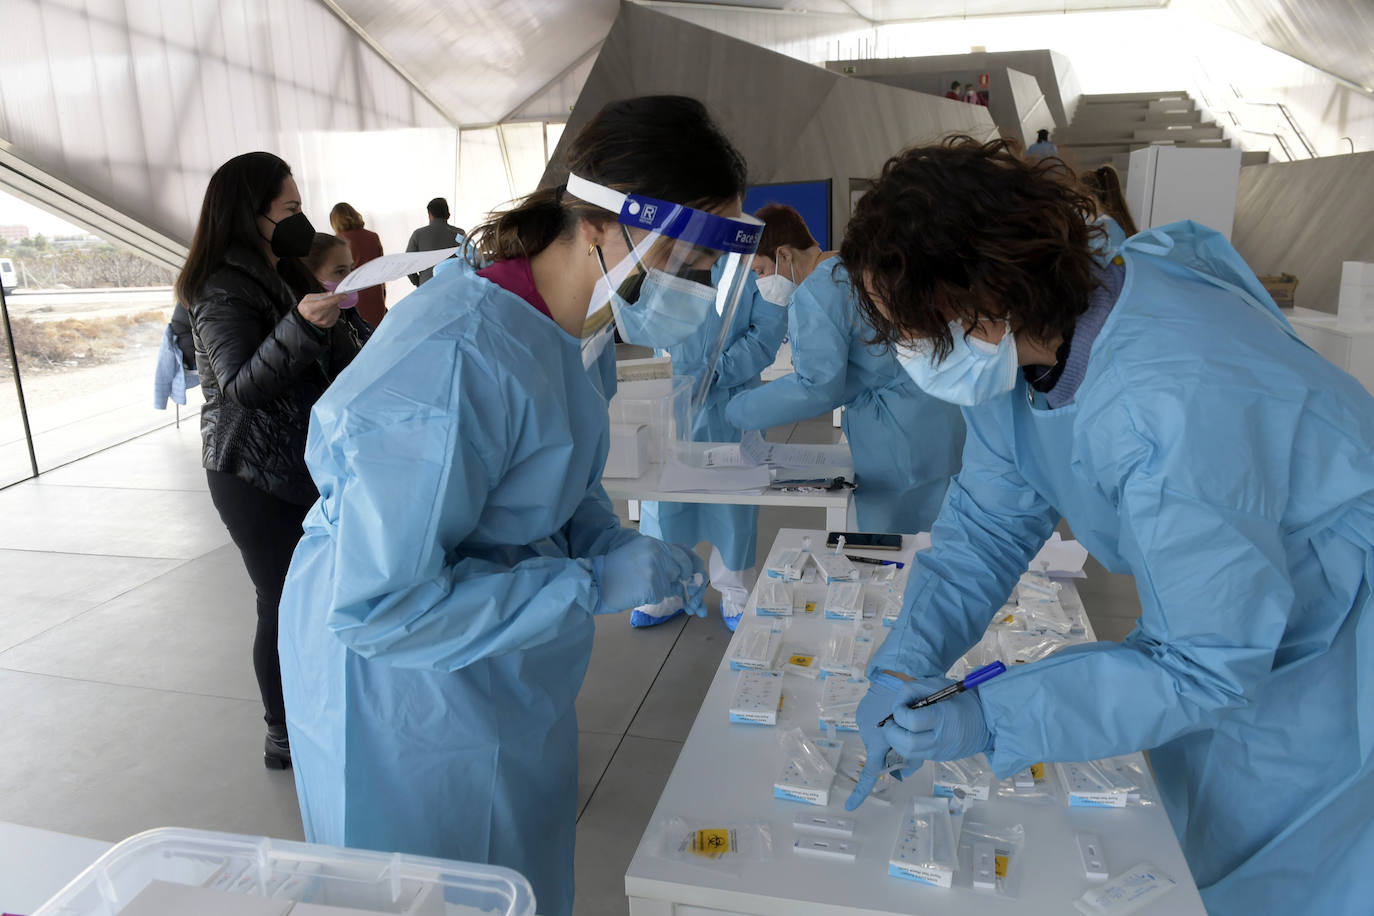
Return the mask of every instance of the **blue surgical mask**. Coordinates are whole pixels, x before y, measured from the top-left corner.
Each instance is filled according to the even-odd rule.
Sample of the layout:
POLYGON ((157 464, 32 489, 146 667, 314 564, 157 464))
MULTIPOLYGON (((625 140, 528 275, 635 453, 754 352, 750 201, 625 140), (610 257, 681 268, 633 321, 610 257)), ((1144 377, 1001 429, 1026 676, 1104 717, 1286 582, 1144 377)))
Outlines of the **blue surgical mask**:
POLYGON ((603 265, 603 275, 621 336, 625 342, 659 349, 666 349, 682 342, 705 325, 716 302, 716 290, 711 286, 653 268, 647 269, 632 302, 618 292, 606 274, 603 265))
POLYGON ((920 388, 932 396, 950 403, 965 406, 977 405, 1012 390, 1015 386, 1018 361, 1015 341, 1009 323, 1000 341, 995 344, 966 335, 964 327, 958 322, 951 322, 950 327, 953 339, 952 351, 937 363, 931 347, 919 345, 912 347, 896 346, 898 358, 906 372, 920 388))

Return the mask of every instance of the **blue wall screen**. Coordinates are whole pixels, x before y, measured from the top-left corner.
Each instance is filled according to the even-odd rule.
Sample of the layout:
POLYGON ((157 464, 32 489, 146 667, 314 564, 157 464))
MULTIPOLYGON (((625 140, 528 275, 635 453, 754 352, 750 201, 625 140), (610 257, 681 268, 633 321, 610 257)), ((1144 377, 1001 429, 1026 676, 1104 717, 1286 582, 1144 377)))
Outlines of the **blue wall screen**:
POLYGON ((830 250, 831 202, 831 180, 770 184, 750 186, 745 193, 743 211, 750 214, 766 204, 777 203, 789 205, 798 211, 823 250, 830 250))

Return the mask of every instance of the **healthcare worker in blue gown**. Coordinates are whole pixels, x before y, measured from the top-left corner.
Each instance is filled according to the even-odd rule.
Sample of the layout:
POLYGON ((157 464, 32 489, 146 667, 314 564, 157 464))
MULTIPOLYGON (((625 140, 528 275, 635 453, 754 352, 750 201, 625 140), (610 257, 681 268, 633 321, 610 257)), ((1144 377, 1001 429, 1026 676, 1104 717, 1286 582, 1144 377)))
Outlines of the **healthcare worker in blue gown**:
MULTIPOLYGON (((1374 397, 1298 339, 1244 261, 1219 233, 1189 221, 1135 234, 1103 269, 1093 256, 1091 200, 1038 165, 1023 163, 1002 146, 960 138, 943 146, 911 149, 890 160, 855 210, 841 254, 863 282, 864 307, 884 337, 903 346, 910 372, 931 393, 964 406, 969 432, 963 465, 908 588, 904 612, 870 667, 874 682, 858 713, 869 761, 880 765, 890 746, 913 764, 985 754, 1000 778, 1039 761, 1079 761, 1148 749, 1162 799, 1207 908, 1214 914, 1368 913, 1374 894, 1374 769, 1374 597, 1374 397), (905 704, 945 684, 942 674, 972 645, 1061 517, 1107 569, 1134 574, 1143 612, 1125 640, 1074 646, 947 700, 913 711, 905 704)), ((872 785, 867 775, 849 803, 856 806, 872 785)))
POLYGON ((857 311, 845 266, 830 253, 823 253, 795 208, 771 203, 755 213, 766 225, 754 265, 762 295, 789 305, 788 324, 794 373, 734 396, 724 411, 726 420, 738 428, 759 430, 812 418, 844 406, 843 427, 855 465, 854 507, 859 528, 866 531, 918 532, 930 530, 952 476, 959 470, 965 424, 958 408, 923 393, 902 370, 890 347, 869 343, 874 331, 857 311))
POLYGON ((599 480, 608 447, 608 418, 598 356, 584 356, 582 344, 614 314, 627 339, 650 346, 674 344, 698 325, 717 302, 709 268, 718 257, 732 257, 738 268, 720 279, 737 297, 759 232, 756 222, 738 218, 745 164, 698 101, 677 97, 648 97, 611 103, 584 127, 568 148, 566 185, 538 191, 479 230, 476 246, 494 259, 484 269, 449 268, 397 306, 364 352, 312 414, 307 460, 321 495, 306 521, 283 596, 280 652, 297 787, 307 839, 321 843, 497 864, 515 869, 533 884, 540 914, 568 916, 573 905, 578 732, 574 704, 592 652, 594 614, 625 610, 678 593, 692 613, 704 614, 705 569, 695 553, 621 527, 599 480), (732 252, 711 251, 725 239, 745 239, 732 252))
MULTIPOLYGON (((692 548, 701 540, 712 544, 709 566, 711 583, 721 594, 722 616, 732 631, 737 626, 756 578, 757 506, 644 501, 639 531, 692 548)), ((786 329, 787 315, 784 308, 766 301, 759 294, 751 273, 746 279, 746 285, 713 372, 705 400, 693 419, 692 440, 714 442, 739 442, 743 431, 725 420, 725 408, 733 394, 759 387, 761 372, 774 362, 786 329)), ((720 319, 713 315, 713 319, 685 341, 663 352, 672 358, 674 374, 702 379, 720 338, 720 319)), ((682 612, 682 599, 672 598, 662 604, 635 609, 630 618, 634 626, 648 626, 663 622, 682 612)))

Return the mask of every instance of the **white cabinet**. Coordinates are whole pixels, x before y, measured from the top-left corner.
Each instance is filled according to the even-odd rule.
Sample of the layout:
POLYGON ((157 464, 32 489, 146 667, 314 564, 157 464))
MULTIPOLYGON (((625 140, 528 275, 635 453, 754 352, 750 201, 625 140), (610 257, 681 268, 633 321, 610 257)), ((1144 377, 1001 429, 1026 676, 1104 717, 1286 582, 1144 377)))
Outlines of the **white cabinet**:
POLYGON ((1374 393, 1374 323, 1344 321, 1329 313, 1300 308, 1284 312, 1300 338, 1324 357, 1353 376, 1368 390, 1374 393))
POLYGON ((1165 146, 1153 146, 1130 152, 1126 199, 1136 222, 1141 230, 1190 219, 1216 230, 1230 240, 1234 219, 1241 161, 1241 149, 1214 149, 1165 146))

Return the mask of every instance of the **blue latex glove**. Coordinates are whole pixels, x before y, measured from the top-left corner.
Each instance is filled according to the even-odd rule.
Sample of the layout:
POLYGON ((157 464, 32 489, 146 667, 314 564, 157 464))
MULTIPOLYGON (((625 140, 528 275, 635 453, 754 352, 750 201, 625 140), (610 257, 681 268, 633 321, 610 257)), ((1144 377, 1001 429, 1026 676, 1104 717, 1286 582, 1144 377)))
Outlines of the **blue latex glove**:
POLYGON ((894 721, 887 724, 883 730, 889 732, 886 738, 894 749, 912 763, 928 760, 946 761, 963 759, 988 750, 993 740, 976 690, 969 690, 920 709, 909 709, 907 704, 943 689, 953 682, 944 678, 921 678, 903 686, 902 696, 892 709, 894 721))
POLYGON ((647 536, 641 536, 603 556, 591 557, 592 574, 600 591, 595 613, 614 613, 644 605, 657 603, 671 596, 684 596, 689 613, 705 616, 704 596, 708 575, 704 565, 694 551, 647 536))
POLYGON ((907 684, 892 675, 884 674, 874 678, 869 690, 859 704, 856 717, 860 736, 865 746, 866 762, 858 783, 845 804, 846 810, 853 811, 864 801, 873 789, 886 763, 888 752, 894 747, 888 742, 893 731, 891 722, 885 727, 879 727, 877 723, 886 718, 906 694, 907 684))

